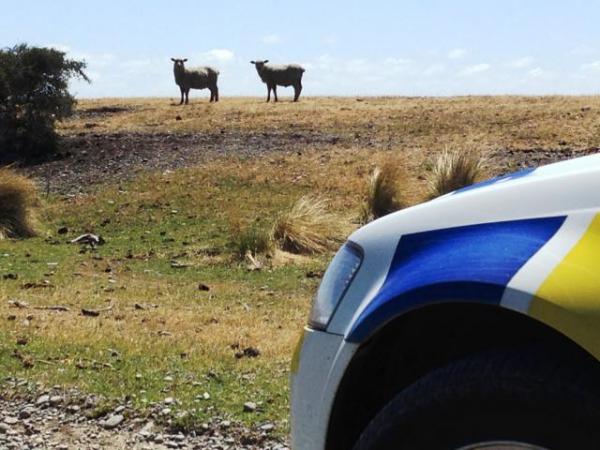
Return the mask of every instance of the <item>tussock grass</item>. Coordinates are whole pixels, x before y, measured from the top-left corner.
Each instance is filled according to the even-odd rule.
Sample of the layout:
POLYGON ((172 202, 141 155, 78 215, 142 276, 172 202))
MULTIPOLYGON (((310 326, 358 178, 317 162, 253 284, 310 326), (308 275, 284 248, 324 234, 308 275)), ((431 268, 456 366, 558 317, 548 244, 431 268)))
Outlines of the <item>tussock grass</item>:
POLYGON ((231 227, 232 241, 232 245, 236 254, 239 259, 243 259, 249 252, 251 255, 268 254, 272 253, 274 246, 272 236, 269 230, 259 226, 255 222, 250 225, 244 226, 237 224, 231 227))
POLYGON ((37 203, 36 187, 31 180, 9 168, 0 168, 0 239, 13 238, 23 238, 35 236, 36 234, 33 224, 32 209, 37 203))
POLYGON ((456 151, 444 150, 437 159, 433 167, 429 181, 428 192, 428 198, 431 199, 441 196, 472 184, 475 182, 481 170, 482 164, 482 160, 480 154, 473 151, 456 151))
POLYGON ((402 167, 396 162, 390 159, 386 159, 380 167, 376 167, 369 176, 367 183, 367 190, 362 205, 359 219, 361 223, 366 223, 401 209, 406 206, 402 198, 401 187, 406 178, 406 174, 402 167))
POLYGON ((276 219, 272 231, 272 237, 281 249, 292 253, 307 254, 313 254, 322 253, 336 248, 342 240, 342 224, 340 218, 328 211, 324 200, 314 196, 302 196, 293 206, 290 210, 283 213, 276 219))

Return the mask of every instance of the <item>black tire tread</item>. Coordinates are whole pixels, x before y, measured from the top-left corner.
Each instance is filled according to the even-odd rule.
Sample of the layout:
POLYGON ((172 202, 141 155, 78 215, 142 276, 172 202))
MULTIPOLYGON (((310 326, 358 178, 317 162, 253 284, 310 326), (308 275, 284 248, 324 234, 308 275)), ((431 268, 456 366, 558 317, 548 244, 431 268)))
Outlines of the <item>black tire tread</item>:
POLYGON ((448 404, 469 405, 473 408, 494 403, 500 405, 518 405, 525 409, 537 409, 546 416, 588 433, 589 439, 595 439, 598 432, 591 418, 600 418, 600 395, 598 371, 591 369, 589 363, 563 354, 559 355, 547 348, 533 347, 525 349, 500 349, 470 356, 429 373, 395 396, 365 429, 355 446, 355 450, 385 449, 381 442, 385 441, 385 436, 393 433, 392 428, 404 425, 408 426, 420 417, 431 417, 432 410, 437 415, 451 414, 452 410, 444 411, 448 404))

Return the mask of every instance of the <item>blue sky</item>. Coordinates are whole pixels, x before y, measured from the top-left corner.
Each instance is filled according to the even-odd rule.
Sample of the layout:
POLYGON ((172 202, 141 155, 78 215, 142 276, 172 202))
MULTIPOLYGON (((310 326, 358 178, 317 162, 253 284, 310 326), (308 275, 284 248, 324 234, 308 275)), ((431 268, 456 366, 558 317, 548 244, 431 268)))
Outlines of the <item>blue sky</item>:
POLYGON ((73 83, 72 89, 79 97, 178 96, 178 89, 174 84, 170 57, 187 57, 191 65, 211 64, 221 70, 220 89, 222 95, 263 95, 266 90, 248 60, 268 59, 274 62, 296 62, 306 66, 304 82, 306 95, 411 95, 523 94, 600 94, 600 2, 577 0, 562 1, 554 0, 458 0, 452 1, 430 0, 396 1, 308 0, 304 1, 230 0, 211 1, 105 0, 101 2, 23 0, 18 2, 0 0, 0 46, 4 47, 23 42, 51 46, 64 50, 72 57, 86 60, 93 84, 73 83))

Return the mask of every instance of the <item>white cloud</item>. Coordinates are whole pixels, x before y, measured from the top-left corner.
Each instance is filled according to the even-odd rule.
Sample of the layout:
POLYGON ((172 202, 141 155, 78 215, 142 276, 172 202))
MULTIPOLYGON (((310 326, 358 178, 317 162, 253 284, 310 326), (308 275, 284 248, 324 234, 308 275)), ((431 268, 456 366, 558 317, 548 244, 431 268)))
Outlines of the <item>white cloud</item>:
POLYGON ((594 61, 594 62, 583 64, 581 67, 582 70, 587 71, 592 71, 597 72, 595 71, 600 71, 600 61, 594 61))
POLYGON ((324 36, 322 39, 322 43, 326 45, 333 45, 337 43, 339 39, 338 39, 337 35, 333 34, 331 34, 324 36))
POLYGON ((588 55, 588 56, 596 53, 596 49, 588 45, 584 44, 583 45, 579 45, 573 48, 570 53, 574 55, 588 55))
POLYGON ((463 57, 467 54, 467 50, 463 48, 456 48, 451 50, 447 53, 447 57, 450 59, 459 59, 463 57))
POLYGON ((385 59, 384 63, 391 66, 404 66, 410 63, 411 62, 409 59, 392 57, 389 57, 385 59))
POLYGON ((278 34, 272 33, 271 34, 265 35, 260 38, 260 41, 264 44, 270 45, 274 45, 279 43, 283 40, 281 38, 278 34))
POLYGON ((527 72, 527 75, 532 78, 540 78, 545 76, 546 74, 546 72, 542 69, 539 67, 535 67, 537 68, 532 69, 527 72))
POLYGON ((488 71, 491 67, 491 65, 486 63, 482 63, 478 64, 465 67, 464 69, 459 72, 459 75, 464 76, 469 76, 488 71))
POLYGON ((135 70, 135 69, 139 69, 147 67, 153 64, 153 60, 149 59, 134 59, 130 60, 126 60, 121 62, 120 64, 123 68, 135 70))
POLYGON ((225 49, 213 49, 208 51, 201 54, 200 58, 205 60, 217 62, 228 62, 233 60, 235 56, 231 50, 225 49))
POLYGON ((442 64, 433 64, 425 69, 423 72, 423 75, 428 76, 432 76, 441 73, 445 71, 445 66, 442 64))
POLYGON ((62 52, 67 53, 71 52, 71 48, 69 46, 61 44, 46 44, 45 47, 51 48, 62 52))
POLYGON ((79 60, 83 60, 87 63, 89 67, 105 67, 114 63, 116 56, 111 53, 96 53, 78 52, 74 51, 67 54, 68 57, 79 60))
POLYGON ((522 57, 507 63, 507 66, 511 68, 525 68, 531 66, 534 61, 533 58, 529 57, 522 57))

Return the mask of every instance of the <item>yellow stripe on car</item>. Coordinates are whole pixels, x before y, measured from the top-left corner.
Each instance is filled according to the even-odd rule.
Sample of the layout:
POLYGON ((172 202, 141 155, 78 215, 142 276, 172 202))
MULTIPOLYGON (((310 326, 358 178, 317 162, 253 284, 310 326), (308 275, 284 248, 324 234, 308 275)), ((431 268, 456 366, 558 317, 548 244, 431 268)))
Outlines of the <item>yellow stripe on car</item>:
POLYGON ((596 215, 582 237, 566 256, 554 269, 541 285, 531 303, 529 310, 530 315, 555 328, 578 343, 597 358, 600 358, 600 310, 599 306, 600 298, 600 215, 596 215))

